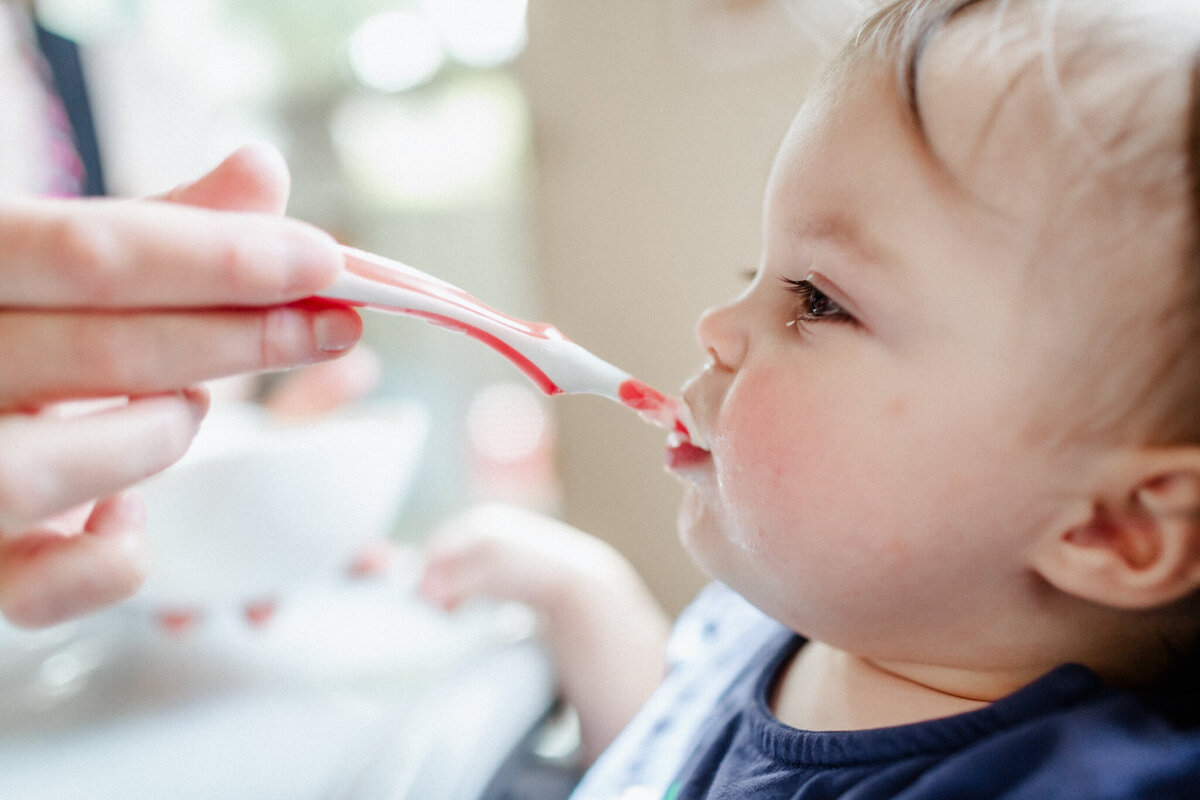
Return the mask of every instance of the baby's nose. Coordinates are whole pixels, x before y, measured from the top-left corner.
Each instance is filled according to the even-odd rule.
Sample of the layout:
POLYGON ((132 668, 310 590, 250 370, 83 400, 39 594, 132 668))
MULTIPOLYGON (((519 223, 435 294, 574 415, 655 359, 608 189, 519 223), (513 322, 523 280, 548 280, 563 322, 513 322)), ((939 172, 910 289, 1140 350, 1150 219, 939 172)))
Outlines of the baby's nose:
POLYGON ((737 369, 745 355, 746 341, 744 326, 740 325, 736 302, 710 309, 702 314, 698 322, 696 330, 697 341, 708 355, 712 368, 725 371, 733 371, 737 369))

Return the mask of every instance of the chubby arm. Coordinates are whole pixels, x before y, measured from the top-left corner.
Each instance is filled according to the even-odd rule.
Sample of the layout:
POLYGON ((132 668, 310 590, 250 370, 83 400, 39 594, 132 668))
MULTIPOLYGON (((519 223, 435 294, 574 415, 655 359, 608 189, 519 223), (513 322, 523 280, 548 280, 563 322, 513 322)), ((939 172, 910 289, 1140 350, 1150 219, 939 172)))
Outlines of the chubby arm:
POLYGON ((280 216, 290 187, 286 166, 274 151, 253 147, 240 150, 199 180, 152 201, 0 199, 0 611, 18 625, 46 625, 116 602, 136 590, 144 568, 143 513, 139 501, 123 490, 176 461, 188 447, 208 407, 202 381, 233 374, 291 367, 331 359, 352 347, 362 331, 357 313, 340 307, 297 303, 332 282, 342 265, 334 240, 310 226, 280 216), (62 402, 87 398, 125 398, 85 413, 61 413, 62 402))
POLYGON ((449 609, 475 597, 520 601, 530 606, 542 617, 545 637, 557 664, 564 697, 579 713, 585 759, 590 763, 608 746, 660 682, 665 668, 664 649, 671 622, 630 563, 606 543, 552 518, 514 507, 489 505, 476 508, 451 521, 430 543, 420 592, 433 603, 449 609))

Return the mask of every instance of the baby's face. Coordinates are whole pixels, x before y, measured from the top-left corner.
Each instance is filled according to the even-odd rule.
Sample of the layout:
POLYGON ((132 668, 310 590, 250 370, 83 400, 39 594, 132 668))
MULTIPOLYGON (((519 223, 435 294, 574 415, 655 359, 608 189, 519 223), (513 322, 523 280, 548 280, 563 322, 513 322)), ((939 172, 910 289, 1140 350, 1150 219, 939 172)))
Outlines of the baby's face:
MULTIPOLYGON (((923 85, 939 89, 924 102, 928 129, 944 146, 935 160, 898 99, 889 66, 859 64, 821 86, 799 113, 779 153, 765 200, 763 256, 755 279, 739 298, 704 315, 697 333, 712 362, 684 390, 699 425, 711 441, 711 457, 677 457, 674 471, 692 484, 679 513, 683 541, 702 567, 795 630, 851 651, 895 658, 920 656, 996 660, 1014 636, 1001 611, 1035 595, 1027 555, 1037 537, 1078 510, 1095 465, 1109 445, 1100 438, 1066 434, 1087 423, 1066 399, 1089 394, 1089 382, 1112 366, 1093 350, 1094 333, 1120 323, 1134 337, 1165 297, 1143 271, 1135 280, 1113 272, 1108 260, 1084 258, 1087 243, 1044 240, 1044 219, 1058 199, 1040 169, 1053 167, 1053 159, 1023 158, 980 135, 987 119, 998 137, 1007 121, 990 116, 991 101, 976 101, 982 87, 956 81, 954 52, 930 53, 923 85)), ((1036 148, 1040 133, 1028 129, 1020 140, 1036 148)))

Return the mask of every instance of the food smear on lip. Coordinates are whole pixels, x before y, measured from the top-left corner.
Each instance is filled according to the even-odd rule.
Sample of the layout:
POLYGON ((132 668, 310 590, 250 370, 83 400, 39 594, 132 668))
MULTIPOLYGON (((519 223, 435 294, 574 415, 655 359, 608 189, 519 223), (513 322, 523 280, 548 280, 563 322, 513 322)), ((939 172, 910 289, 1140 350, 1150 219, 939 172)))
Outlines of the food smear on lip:
POLYGON ((410 306, 429 304, 414 303, 410 296, 407 306, 401 294, 390 300, 334 298, 353 305, 373 307, 417 317, 435 325, 465 334, 487 345, 510 361, 548 396, 580 391, 603 394, 634 410, 646 421, 668 431, 673 444, 682 441, 696 442, 686 406, 619 370, 568 339, 551 324, 530 322, 512 317, 486 305, 460 288, 414 268, 352 248, 345 248, 347 273, 430 300, 437 310, 410 306), (596 375, 607 375, 599 384, 588 382, 596 375), (560 376, 557 381, 548 371, 560 376))
POLYGON ((692 420, 687 406, 635 379, 624 381, 620 388, 620 399, 623 404, 636 411, 646 420, 670 432, 669 446, 673 447, 681 443, 686 443, 699 449, 704 449, 707 444, 692 420))

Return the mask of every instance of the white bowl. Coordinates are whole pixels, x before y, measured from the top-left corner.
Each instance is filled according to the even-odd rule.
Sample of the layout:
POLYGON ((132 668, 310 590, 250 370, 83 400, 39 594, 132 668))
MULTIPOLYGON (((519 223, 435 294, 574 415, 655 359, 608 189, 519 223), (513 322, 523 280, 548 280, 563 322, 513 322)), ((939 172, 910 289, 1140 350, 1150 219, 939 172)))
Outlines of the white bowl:
POLYGON ((148 575, 137 601, 168 609, 198 609, 215 604, 253 603, 276 598, 303 586, 343 579, 358 553, 389 534, 412 481, 428 428, 428 413, 416 403, 402 402, 307 423, 283 425, 272 421, 260 407, 244 403, 214 407, 186 457, 139 488, 147 504, 151 560, 148 575))

